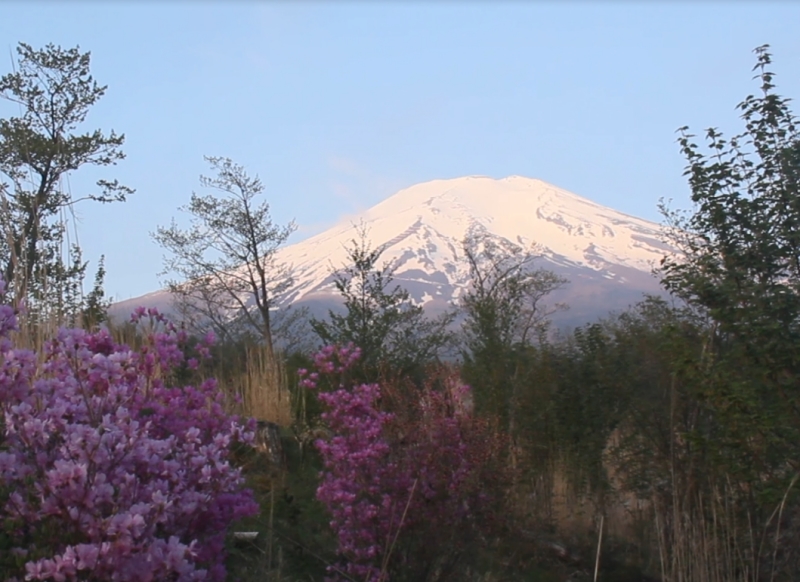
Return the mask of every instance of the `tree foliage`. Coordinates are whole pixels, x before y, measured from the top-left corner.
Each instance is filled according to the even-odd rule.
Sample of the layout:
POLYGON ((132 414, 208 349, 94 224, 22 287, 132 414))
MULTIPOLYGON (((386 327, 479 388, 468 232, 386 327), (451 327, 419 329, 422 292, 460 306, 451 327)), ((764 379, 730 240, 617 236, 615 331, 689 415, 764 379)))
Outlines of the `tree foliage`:
POLYGON ((497 415, 513 429, 513 413, 516 408, 517 392, 521 378, 523 355, 546 331, 551 310, 543 305, 543 300, 567 281, 550 271, 532 268, 536 255, 534 249, 525 249, 509 241, 475 233, 464 241, 464 253, 469 266, 471 284, 469 289, 461 298, 461 308, 464 315, 462 352, 465 380, 476 389, 476 405, 485 412, 497 415))
POLYGON ((82 295, 81 286, 86 267, 77 246, 65 246, 66 216, 76 202, 83 200, 102 202, 122 201, 134 191, 116 181, 101 179, 95 184, 98 189, 75 196, 62 183, 71 172, 85 166, 110 166, 124 158, 121 148, 125 136, 96 130, 80 133, 90 109, 105 93, 107 87, 98 85, 90 73, 90 52, 81 53, 78 47, 66 49, 50 44, 39 50, 21 42, 17 48, 18 58, 16 71, 0 77, 0 96, 18 107, 19 115, 0 120, 0 172, 5 178, 0 184, 0 258, 4 278, 17 301, 25 298, 32 309, 36 303, 44 308, 60 304, 63 310, 77 312, 74 295, 82 295))
POLYGON ((363 375, 363 379, 376 380, 382 367, 401 375, 419 374, 426 364, 436 361, 452 336, 448 329, 454 314, 446 313, 436 318, 427 317, 422 306, 413 304, 408 291, 399 285, 392 286, 395 270, 389 265, 377 266, 385 247, 371 248, 366 227, 361 225, 348 250, 349 264, 337 271, 334 284, 344 301, 344 314, 330 309, 327 320, 312 319, 311 326, 324 345, 344 345, 352 343, 361 349, 361 358, 353 370, 363 375))
POLYGON ((667 288, 707 313, 716 325, 704 366, 704 397, 713 406, 727 430, 716 438, 732 470, 748 474, 754 483, 788 465, 800 470, 796 460, 800 438, 800 261, 800 136, 787 99, 776 94, 768 46, 757 48, 756 79, 760 80, 760 95, 750 95, 738 105, 746 130, 727 140, 717 129, 706 130, 709 153, 702 153, 687 128, 682 128, 679 143, 688 163, 686 170, 695 207, 689 216, 667 213, 674 228, 673 236, 686 255, 682 258, 666 258, 663 264, 663 279, 667 288))

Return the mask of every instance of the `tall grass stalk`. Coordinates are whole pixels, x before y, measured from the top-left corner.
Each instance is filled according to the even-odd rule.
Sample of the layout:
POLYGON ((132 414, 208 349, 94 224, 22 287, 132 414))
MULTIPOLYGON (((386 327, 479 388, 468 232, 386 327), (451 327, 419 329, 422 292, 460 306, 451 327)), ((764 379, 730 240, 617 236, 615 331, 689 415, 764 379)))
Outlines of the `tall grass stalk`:
POLYGON ((698 493, 694 496, 680 496, 677 491, 672 494, 671 509, 654 500, 655 521, 663 582, 757 582, 763 579, 762 565, 765 558, 770 559, 770 582, 775 580, 781 530, 780 525, 789 494, 800 476, 793 477, 780 502, 762 528, 755 522, 752 514, 743 515, 736 507, 737 491, 729 481, 723 488, 711 487, 704 493, 698 493), (764 554, 773 520, 776 524, 772 540, 772 554, 764 554))
POLYGON ((274 422, 280 426, 289 426, 292 422, 292 407, 287 375, 284 363, 280 355, 271 362, 265 347, 260 345, 251 345, 246 348, 245 368, 225 381, 224 387, 231 394, 241 398, 242 413, 258 420, 274 422))
POLYGON ((600 520, 598 540, 595 561, 594 574, 593 578, 593 582, 597 582, 598 578, 600 561, 602 544, 604 521, 604 516, 600 515, 600 520))

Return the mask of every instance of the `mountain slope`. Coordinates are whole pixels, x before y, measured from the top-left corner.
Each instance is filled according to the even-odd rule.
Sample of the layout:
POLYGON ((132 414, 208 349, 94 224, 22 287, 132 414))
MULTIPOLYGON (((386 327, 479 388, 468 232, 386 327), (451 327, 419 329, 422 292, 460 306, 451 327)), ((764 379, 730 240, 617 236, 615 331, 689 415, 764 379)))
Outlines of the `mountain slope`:
MULTIPOLYGON (((542 253, 535 266, 553 270, 570 280, 570 284, 555 294, 552 300, 567 302, 571 308, 557 317, 561 324, 575 325, 627 306, 641 297, 642 292, 659 293, 658 283, 650 271, 671 248, 661 241, 661 228, 657 224, 618 212, 539 180, 513 176, 499 180, 474 176, 448 180, 435 180, 404 189, 354 218, 306 240, 286 247, 279 252, 279 260, 294 266, 295 285, 281 302, 308 305, 317 313, 335 303, 332 269, 343 267, 347 259, 346 248, 356 236, 355 224, 364 223, 373 248, 385 244, 383 259, 396 267, 395 280, 408 289, 413 299, 434 312, 456 301, 468 284, 468 268, 463 258, 461 242, 470 233, 485 233, 526 247, 535 243, 542 253)), ((128 312, 138 304, 165 306, 169 296, 162 291, 115 304, 111 311, 116 314, 128 312)))

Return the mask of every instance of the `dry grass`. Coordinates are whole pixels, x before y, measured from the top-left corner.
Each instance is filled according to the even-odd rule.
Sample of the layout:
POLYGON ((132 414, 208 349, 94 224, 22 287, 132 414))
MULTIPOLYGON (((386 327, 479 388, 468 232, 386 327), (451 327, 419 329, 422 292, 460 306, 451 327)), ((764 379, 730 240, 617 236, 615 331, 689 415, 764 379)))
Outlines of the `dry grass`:
POLYGON ((798 478, 796 475, 789 485, 781 501, 763 525, 754 522, 752 516, 737 506, 737 491, 729 482, 723 487, 713 487, 707 492, 684 498, 675 490, 668 503, 658 499, 654 502, 656 527, 663 582, 754 582, 765 580, 788 579, 784 577, 776 577, 777 556, 781 543, 781 523, 788 497, 798 478))
MULTIPOLYGON (((228 410, 247 418, 251 417, 261 421, 269 421, 282 426, 289 426, 293 420, 291 395, 288 385, 288 379, 283 358, 279 354, 275 362, 270 362, 267 349, 262 345, 248 345, 245 349, 243 366, 238 366, 231 372, 229 367, 218 361, 208 375, 217 379, 221 388, 228 398, 228 410)), ((109 326, 115 340, 135 348, 142 342, 134 327, 129 325, 109 326)))
POLYGON ((292 405, 285 365, 280 357, 271 363, 264 347, 256 345, 246 348, 245 369, 237 375, 227 380, 224 387, 230 393, 241 398, 242 414, 263 421, 269 421, 281 426, 289 426, 292 422, 292 405))

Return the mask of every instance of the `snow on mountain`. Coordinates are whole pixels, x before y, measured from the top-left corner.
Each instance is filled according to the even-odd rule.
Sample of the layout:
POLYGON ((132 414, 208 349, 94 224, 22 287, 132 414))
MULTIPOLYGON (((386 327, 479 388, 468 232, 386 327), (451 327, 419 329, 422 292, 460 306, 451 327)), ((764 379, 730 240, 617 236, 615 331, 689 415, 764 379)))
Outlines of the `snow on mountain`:
MULTIPOLYGON (((566 302, 571 308, 555 318, 563 325, 576 325, 603 315, 611 310, 619 310, 640 299, 643 292, 659 293, 658 280, 650 273, 664 255, 673 250, 661 240, 661 227, 657 224, 615 211, 540 180, 511 176, 500 180, 479 176, 425 182, 400 191, 356 217, 300 242, 281 249, 278 260, 294 266, 295 286, 281 301, 310 306, 313 312, 321 313, 336 302, 332 271, 347 264, 347 248, 357 235, 355 225, 364 223, 373 248, 386 245, 381 260, 396 266, 395 281, 408 289, 413 299, 430 311, 439 311, 455 301, 468 284, 468 268, 463 259, 462 241, 467 234, 481 232, 527 247, 535 243, 542 255, 535 266, 551 269, 565 277, 571 282, 553 295, 553 301, 566 302)), ((112 314, 129 313, 137 304, 167 306, 168 293, 161 291, 115 304, 112 308, 112 314)))

